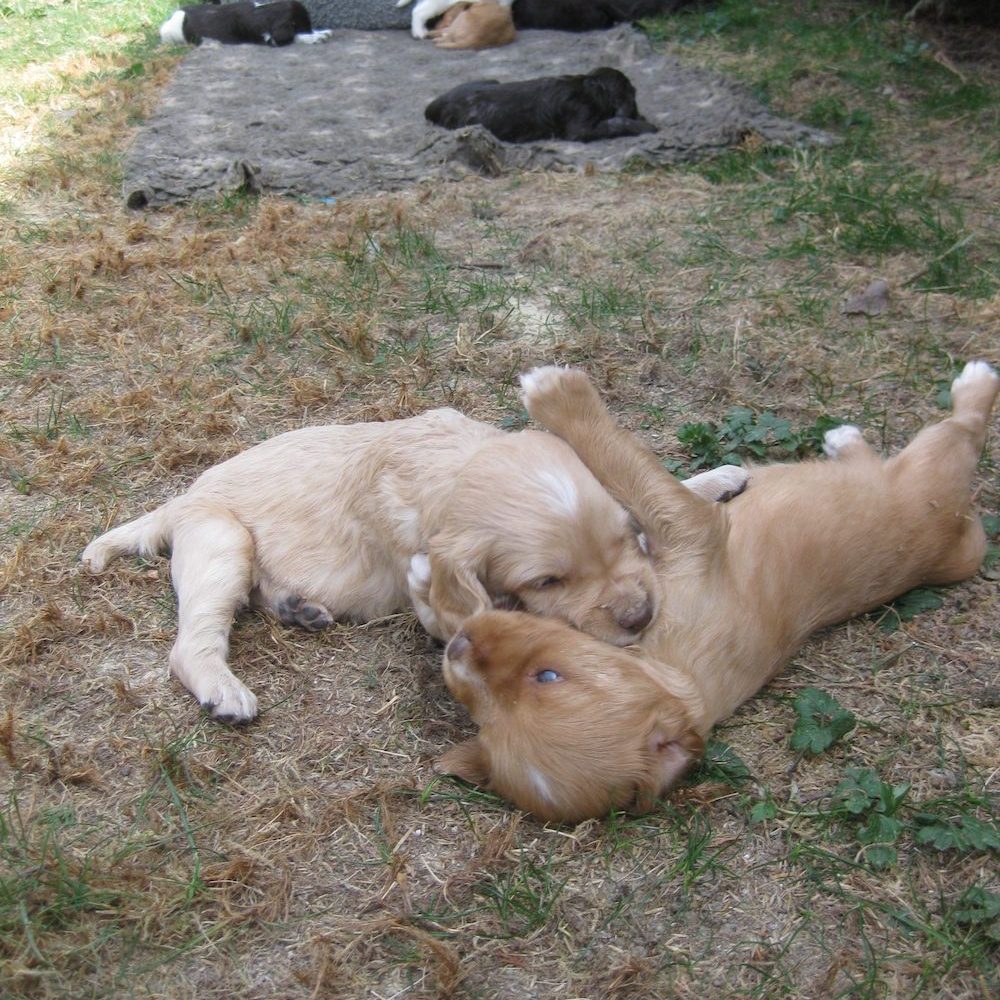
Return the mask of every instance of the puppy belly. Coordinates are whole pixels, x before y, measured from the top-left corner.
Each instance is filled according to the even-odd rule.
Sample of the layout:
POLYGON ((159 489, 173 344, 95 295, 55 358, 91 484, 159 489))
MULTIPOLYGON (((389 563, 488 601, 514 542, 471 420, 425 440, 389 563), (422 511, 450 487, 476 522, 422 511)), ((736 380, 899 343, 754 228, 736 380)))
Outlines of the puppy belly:
POLYGON ((366 621, 393 613, 410 605, 404 579, 396 571, 386 568, 357 567, 339 568, 329 566, 301 564, 277 575, 261 572, 254 601, 268 609, 281 620, 313 629, 329 624, 318 611, 311 610, 309 606, 325 610, 331 620, 366 621))

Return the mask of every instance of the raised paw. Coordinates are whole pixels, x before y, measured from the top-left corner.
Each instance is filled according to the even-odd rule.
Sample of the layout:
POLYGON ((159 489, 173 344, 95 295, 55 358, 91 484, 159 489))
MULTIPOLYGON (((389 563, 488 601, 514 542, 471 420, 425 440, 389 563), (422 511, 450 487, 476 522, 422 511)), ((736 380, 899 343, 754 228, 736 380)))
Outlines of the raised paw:
POLYGON ((519 380, 522 391, 522 399, 526 406, 531 402, 550 392, 555 391, 559 388, 563 379, 571 370, 568 366, 549 365, 534 368, 520 375, 519 380))
POLYGON ((530 416, 548 429, 559 433, 562 422, 571 419, 578 419, 589 413, 594 416, 604 410, 601 400, 585 372, 579 369, 556 366, 543 366, 524 373, 520 378, 523 402, 530 416))
POLYGON ((837 459, 853 448, 865 444, 861 431, 857 426, 844 424, 826 431, 823 441, 823 450, 826 456, 832 459, 837 459))
POLYGON ((279 601, 277 605, 277 611, 279 619, 282 623, 297 625, 311 631, 319 631, 331 625, 334 618, 324 606, 310 602, 297 595, 293 595, 279 601))
POLYGON ((994 379, 998 378, 997 374, 990 364, 981 360, 975 360, 967 363, 960 374, 954 380, 952 384, 952 392, 983 379, 994 379))

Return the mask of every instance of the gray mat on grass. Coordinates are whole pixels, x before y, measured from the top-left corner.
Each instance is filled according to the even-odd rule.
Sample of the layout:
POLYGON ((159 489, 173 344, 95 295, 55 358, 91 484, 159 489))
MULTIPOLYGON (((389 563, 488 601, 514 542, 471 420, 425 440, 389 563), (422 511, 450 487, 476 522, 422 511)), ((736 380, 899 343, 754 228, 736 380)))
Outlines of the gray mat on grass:
POLYGON ((396 0, 302 0, 308 11, 314 28, 355 29, 364 30, 409 29, 411 24, 411 14, 415 1, 402 9, 395 6, 396 0))
POLYGON ((327 199, 354 192, 397 190, 424 179, 475 172, 491 175, 529 169, 616 171, 636 162, 656 166, 720 153, 754 132, 768 143, 787 145, 832 142, 828 134, 771 114, 740 87, 709 72, 684 67, 670 57, 654 52, 645 36, 626 24, 607 31, 584 34, 523 30, 513 45, 479 52, 445 52, 400 31, 336 31, 328 44, 276 49, 252 46, 195 49, 184 58, 152 117, 140 129, 125 159, 124 178, 125 203, 134 208, 198 199, 240 189, 327 199), (423 113, 427 102, 461 82, 489 77, 504 81, 588 71, 604 64, 623 70, 635 84, 640 112, 659 127, 658 133, 592 143, 551 141, 520 145, 502 143, 478 126, 450 132, 426 122, 423 113))

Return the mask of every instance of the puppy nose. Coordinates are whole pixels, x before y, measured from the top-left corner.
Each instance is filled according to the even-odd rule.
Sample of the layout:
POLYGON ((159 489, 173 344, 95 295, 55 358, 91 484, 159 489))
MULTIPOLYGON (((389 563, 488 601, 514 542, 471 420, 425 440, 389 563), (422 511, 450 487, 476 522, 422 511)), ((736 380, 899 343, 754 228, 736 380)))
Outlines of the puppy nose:
POLYGON ((459 660, 471 646, 471 642, 467 635, 463 632, 459 631, 453 637, 446 646, 445 653, 449 660, 459 660))
POLYGON ((649 624, 652 618, 653 610, 651 601, 647 600, 644 604, 635 609, 631 609, 616 616, 616 623, 625 630, 639 632, 649 624))

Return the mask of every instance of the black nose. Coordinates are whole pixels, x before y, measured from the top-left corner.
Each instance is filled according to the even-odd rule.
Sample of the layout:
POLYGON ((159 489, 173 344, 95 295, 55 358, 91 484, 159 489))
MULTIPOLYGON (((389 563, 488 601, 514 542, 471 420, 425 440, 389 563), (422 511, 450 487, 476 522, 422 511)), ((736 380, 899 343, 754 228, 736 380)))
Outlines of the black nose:
POLYGON ((651 601, 647 600, 645 604, 636 609, 624 613, 616 617, 617 624, 625 630, 638 632, 648 626, 652 618, 653 610, 651 601))
POLYGON ((459 631, 453 637, 446 646, 445 654, 451 660, 460 659, 471 646, 471 642, 465 632, 459 631))

